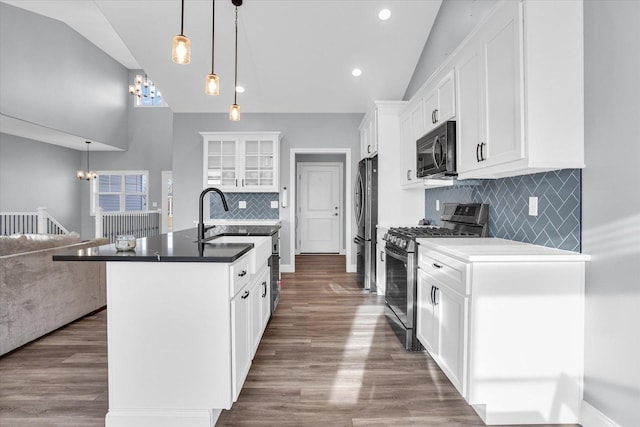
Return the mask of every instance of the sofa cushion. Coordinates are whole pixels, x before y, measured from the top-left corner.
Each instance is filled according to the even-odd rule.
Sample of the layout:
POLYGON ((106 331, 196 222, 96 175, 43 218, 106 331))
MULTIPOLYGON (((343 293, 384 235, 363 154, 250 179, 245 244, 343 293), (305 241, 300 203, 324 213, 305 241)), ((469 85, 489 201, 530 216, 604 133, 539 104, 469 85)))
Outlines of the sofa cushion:
POLYGON ((73 244, 79 242, 80 238, 79 234, 75 232, 61 235, 37 234, 16 234, 9 236, 0 236, 0 256, 28 252, 73 244))

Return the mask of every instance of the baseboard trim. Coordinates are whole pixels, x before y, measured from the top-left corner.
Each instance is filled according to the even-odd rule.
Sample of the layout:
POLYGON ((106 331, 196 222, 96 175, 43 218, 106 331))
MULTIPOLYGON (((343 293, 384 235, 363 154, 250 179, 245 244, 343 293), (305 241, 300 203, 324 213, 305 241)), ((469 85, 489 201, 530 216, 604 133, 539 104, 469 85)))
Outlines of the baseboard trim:
POLYGON ((355 264, 350 264, 348 265, 347 266, 347 272, 353 273, 357 272, 357 265, 355 264))
POLYGON ((290 273, 295 272, 295 271, 292 266, 293 265, 287 264, 281 264, 280 267, 280 272, 283 273, 290 273))
POLYGON ((616 423, 608 417, 588 403, 583 400, 581 410, 581 423, 583 427, 621 427, 616 423))

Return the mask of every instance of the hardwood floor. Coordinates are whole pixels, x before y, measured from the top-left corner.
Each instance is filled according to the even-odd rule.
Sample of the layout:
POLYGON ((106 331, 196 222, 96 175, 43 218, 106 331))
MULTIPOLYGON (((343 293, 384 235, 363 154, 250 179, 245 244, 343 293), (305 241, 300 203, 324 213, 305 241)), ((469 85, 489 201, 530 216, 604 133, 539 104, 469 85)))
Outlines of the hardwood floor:
MULTIPOLYGON (((355 282, 355 273, 345 273, 344 257, 336 255, 305 255, 296 257, 296 273, 282 274, 282 292, 279 306, 266 330, 241 394, 232 409, 221 414, 216 426, 481 426, 482 422, 427 354, 406 352, 388 325, 383 313, 383 300, 360 289, 355 282)), ((106 346, 106 310, 57 331, 0 359, 0 425, 13 427, 34 426, 103 426, 108 406, 106 346)))

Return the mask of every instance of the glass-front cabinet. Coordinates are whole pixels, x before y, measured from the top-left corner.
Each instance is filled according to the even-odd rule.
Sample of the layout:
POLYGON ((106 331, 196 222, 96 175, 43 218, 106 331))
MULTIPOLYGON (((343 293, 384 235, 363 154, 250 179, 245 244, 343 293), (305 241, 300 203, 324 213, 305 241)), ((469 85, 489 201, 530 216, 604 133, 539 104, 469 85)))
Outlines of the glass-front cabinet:
POLYGON ((244 133, 222 132, 202 132, 204 147, 203 160, 203 187, 216 187, 224 191, 239 192, 278 192, 279 162, 279 132, 250 132, 244 133))

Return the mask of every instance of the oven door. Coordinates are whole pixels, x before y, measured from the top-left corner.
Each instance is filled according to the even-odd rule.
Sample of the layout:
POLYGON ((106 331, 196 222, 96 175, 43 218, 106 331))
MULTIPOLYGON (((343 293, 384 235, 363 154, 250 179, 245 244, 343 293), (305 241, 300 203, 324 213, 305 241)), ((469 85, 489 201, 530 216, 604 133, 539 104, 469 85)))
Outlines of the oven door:
POLYGON ((385 271, 386 278, 385 301, 388 306, 407 329, 413 328, 414 323, 413 296, 413 292, 415 288, 415 265, 414 254, 398 250, 387 245, 385 249, 385 261, 386 266, 385 271))

